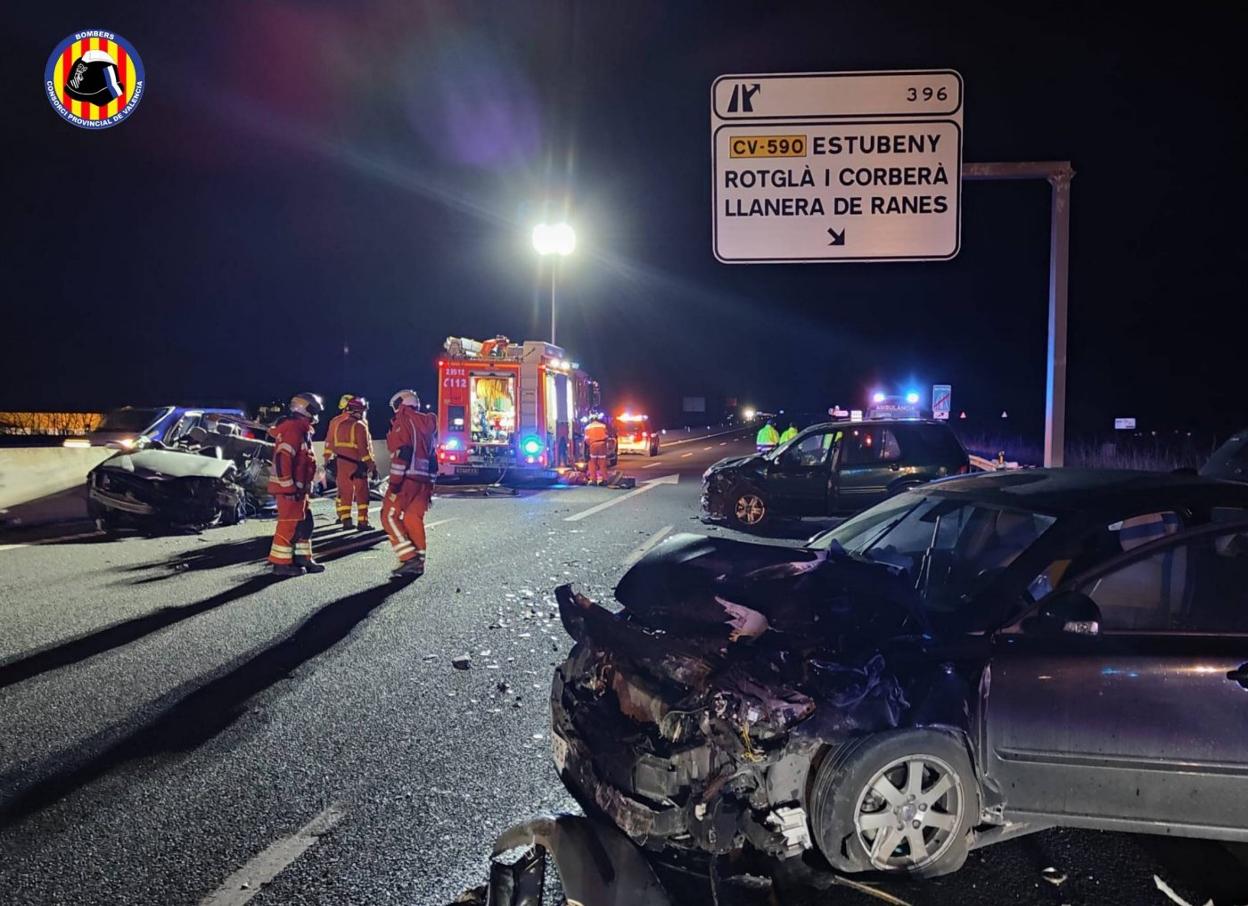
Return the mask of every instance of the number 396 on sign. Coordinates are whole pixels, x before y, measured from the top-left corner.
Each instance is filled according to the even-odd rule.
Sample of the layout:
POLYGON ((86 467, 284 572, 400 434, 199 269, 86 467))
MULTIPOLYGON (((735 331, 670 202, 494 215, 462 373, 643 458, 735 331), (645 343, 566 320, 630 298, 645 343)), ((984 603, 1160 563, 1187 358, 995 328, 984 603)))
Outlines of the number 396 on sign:
POLYGON ((806 135, 785 135, 761 136, 739 136, 731 138, 729 142, 730 157, 735 158, 802 157, 807 156, 808 144, 806 135))

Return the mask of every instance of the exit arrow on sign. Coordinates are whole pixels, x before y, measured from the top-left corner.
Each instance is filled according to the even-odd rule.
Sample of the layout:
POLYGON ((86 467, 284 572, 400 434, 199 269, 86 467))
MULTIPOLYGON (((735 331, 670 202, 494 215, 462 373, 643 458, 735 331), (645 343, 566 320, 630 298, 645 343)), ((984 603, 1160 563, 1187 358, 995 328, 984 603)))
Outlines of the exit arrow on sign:
POLYGON ((845 230, 837 231, 833 228, 829 227, 827 231, 831 238, 829 245, 832 246, 845 246, 845 230))

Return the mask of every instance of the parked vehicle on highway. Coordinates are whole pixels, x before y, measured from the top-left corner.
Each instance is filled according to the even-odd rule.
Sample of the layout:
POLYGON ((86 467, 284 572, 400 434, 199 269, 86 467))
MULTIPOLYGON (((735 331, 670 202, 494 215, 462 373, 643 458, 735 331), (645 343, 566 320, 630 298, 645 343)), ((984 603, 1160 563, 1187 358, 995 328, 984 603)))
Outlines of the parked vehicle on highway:
POLYGON ((932 480, 969 471, 969 457, 945 422, 917 420, 885 420, 868 422, 826 422, 809 427, 771 452, 718 461, 703 474, 702 510, 707 521, 726 521, 743 528, 760 528, 778 519, 856 513, 900 492, 932 480))
POLYGON ((655 851, 722 854, 744 849, 785 860, 816 850, 835 870, 934 877, 959 869, 971 848, 1057 824, 1248 842, 1242 807, 1248 794, 1248 486, 1161 473, 1036 470, 948 479, 901 493, 796 549, 684 534, 661 543, 617 585, 618 615, 563 586, 556 590, 563 624, 577 644, 553 677, 553 754, 564 782, 589 815, 604 816, 639 844, 655 851))
POLYGON ((615 425, 619 454, 636 453, 650 457, 657 456, 660 451, 660 433, 651 427, 649 417, 644 414, 623 413, 615 419, 615 425))
POLYGON ((273 446, 265 437, 265 426, 227 413, 196 410, 185 414, 165 435, 166 441, 141 439, 137 449, 119 452, 92 469, 87 476, 89 514, 101 530, 114 531, 131 527, 155 532, 168 529, 198 529, 235 523, 246 517, 271 511, 274 505, 267 489, 273 446))
POLYGON ((1233 436, 1216 450, 1203 468, 1198 473, 1206 477, 1248 482, 1248 428, 1233 436))
POLYGON ((167 405, 155 407, 123 407, 106 413, 97 428, 84 436, 67 438, 62 445, 69 447, 82 447, 101 446, 130 450, 139 448, 148 442, 157 441, 171 445, 204 421, 205 417, 224 415, 239 419, 245 418, 245 412, 236 408, 198 408, 167 405))

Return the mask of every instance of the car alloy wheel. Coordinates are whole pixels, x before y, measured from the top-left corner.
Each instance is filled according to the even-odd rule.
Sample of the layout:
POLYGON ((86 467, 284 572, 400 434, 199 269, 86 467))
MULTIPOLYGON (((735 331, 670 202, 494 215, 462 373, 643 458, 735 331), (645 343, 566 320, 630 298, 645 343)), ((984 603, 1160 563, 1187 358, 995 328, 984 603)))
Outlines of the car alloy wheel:
POLYGON ((760 496, 751 492, 747 492, 738 497, 735 506, 735 516, 738 522, 747 526, 755 526, 762 522, 766 514, 766 504, 760 496))
POLYGON ((908 872, 924 868, 941 858, 949 848, 962 821, 966 799, 959 776, 946 762, 934 756, 915 754, 896 759, 875 774, 859 794, 854 814, 855 832, 873 867, 881 871, 908 872))

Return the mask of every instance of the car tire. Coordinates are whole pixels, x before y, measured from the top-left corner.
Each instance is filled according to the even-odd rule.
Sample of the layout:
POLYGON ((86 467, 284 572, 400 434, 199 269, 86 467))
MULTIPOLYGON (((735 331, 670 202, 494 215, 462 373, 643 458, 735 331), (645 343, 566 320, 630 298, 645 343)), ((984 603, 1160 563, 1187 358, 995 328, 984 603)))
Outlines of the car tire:
POLYGON ((811 830, 821 851, 835 869, 845 873, 877 872, 923 879, 946 875, 959 869, 965 862, 980 813, 980 791, 964 742, 953 733, 930 730, 904 730, 872 735, 824 758, 817 771, 810 797, 811 830))
POLYGON ((729 494, 726 508, 729 519, 734 527, 749 530, 756 530, 772 522, 769 502, 763 492, 750 485, 740 485, 729 494))

